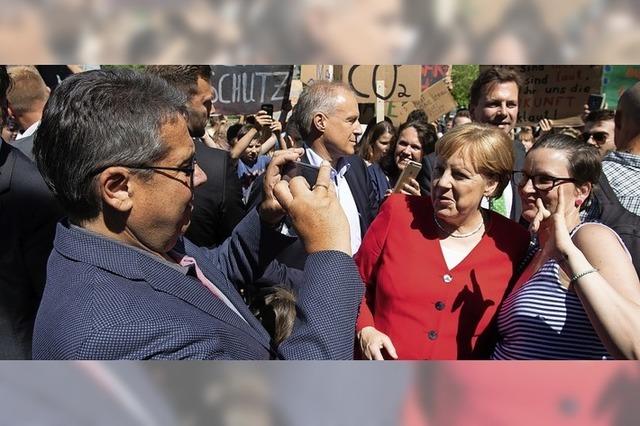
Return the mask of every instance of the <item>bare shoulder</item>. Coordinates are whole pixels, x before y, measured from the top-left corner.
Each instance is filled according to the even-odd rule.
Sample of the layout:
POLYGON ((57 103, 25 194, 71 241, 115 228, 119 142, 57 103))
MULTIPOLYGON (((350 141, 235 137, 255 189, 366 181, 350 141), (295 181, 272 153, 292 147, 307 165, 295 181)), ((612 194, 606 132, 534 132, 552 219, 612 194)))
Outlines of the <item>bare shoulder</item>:
POLYGON ((628 259, 629 255, 626 249, 616 233, 610 228, 605 225, 597 223, 587 223, 580 227, 575 233, 572 238, 575 245, 589 258, 595 256, 599 258, 603 257, 609 260, 617 258, 628 259))

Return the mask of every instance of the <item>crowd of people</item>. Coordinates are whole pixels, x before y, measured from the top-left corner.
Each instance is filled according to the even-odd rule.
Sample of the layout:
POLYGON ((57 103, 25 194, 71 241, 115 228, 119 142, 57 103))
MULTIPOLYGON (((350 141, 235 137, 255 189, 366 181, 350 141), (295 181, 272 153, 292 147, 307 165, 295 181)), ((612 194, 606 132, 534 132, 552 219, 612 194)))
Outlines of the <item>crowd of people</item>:
POLYGON ((89 70, 70 75, 51 91, 34 66, 0 67, 0 95, 3 99, 3 140, 0 145, 0 220, 8 243, 0 258, 0 359, 638 359, 640 355, 640 82, 625 90, 615 110, 585 110, 581 127, 557 128, 548 119, 533 127, 519 126, 518 115, 522 77, 510 68, 486 67, 471 86, 469 108, 459 108, 443 126, 419 109, 397 127, 388 119, 361 126, 359 105, 351 88, 343 82, 317 81, 305 87, 295 106, 277 119, 269 109, 232 119, 213 110, 210 66, 179 65, 89 70))

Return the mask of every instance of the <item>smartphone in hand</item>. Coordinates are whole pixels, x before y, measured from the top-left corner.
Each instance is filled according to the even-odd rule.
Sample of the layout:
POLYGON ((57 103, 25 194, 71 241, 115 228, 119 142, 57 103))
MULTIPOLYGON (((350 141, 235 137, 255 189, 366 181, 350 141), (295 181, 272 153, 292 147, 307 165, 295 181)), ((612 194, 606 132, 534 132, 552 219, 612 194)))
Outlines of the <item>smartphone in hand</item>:
POLYGON ((420 171, 422 166, 421 163, 410 160, 409 159, 408 163, 402 172, 396 184, 393 189, 393 193, 400 193, 405 183, 409 183, 410 179, 415 179, 420 171))
POLYGON ((318 175, 319 171, 319 167, 314 166, 304 163, 300 161, 293 161, 286 163, 283 167, 282 172, 282 176, 291 179, 297 176, 301 176, 305 178, 310 187, 313 188, 317 180, 318 175))
POLYGON ((589 111, 593 111, 600 110, 604 107, 605 99, 605 94, 590 94, 587 103, 589 111))
POLYGON ((260 109, 266 111, 269 116, 273 118, 274 107, 273 104, 262 104, 260 108, 260 109))

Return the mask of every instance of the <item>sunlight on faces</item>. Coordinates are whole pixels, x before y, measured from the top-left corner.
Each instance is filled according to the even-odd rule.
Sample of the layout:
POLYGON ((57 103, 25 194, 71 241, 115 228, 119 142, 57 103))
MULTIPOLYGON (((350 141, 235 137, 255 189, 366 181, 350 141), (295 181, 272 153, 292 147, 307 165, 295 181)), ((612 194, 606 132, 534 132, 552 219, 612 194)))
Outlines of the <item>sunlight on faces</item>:
POLYGON ((422 149, 422 145, 419 139, 417 131, 414 127, 410 127, 403 130, 399 135, 394 154, 395 163, 399 170, 403 171, 409 160, 420 162, 423 154, 422 149))
MULTIPOLYGON (((132 192, 133 204, 127 224, 130 230, 141 243, 146 247, 157 253, 165 253, 173 247, 179 237, 184 234, 189 226, 193 204, 193 192, 190 186, 190 176, 183 172, 158 170, 153 172, 149 180, 133 175, 135 186, 132 192)), ((195 147, 188 133, 186 121, 180 116, 163 124, 160 133, 162 139, 168 148, 166 157, 153 166, 174 167, 185 167, 190 165, 195 152, 195 147)), ((194 177, 194 188, 206 182, 206 174, 196 165, 194 177)))
MULTIPOLYGON (((541 199, 546 209, 553 213, 555 212, 558 204, 558 192, 563 191, 564 199, 567 212, 573 209, 579 209, 575 204, 577 197, 585 198, 584 191, 588 194, 588 185, 584 185, 580 187, 571 182, 563 182, 548 191, 540 191, 535 189, 530 179, 525 185, 519 188, 520 197, 522 199, 523 211, 522 215, 524 219, 530 222, 535 216, 538 210, 535 203, 537 198, 541 199)), ((547 148, 532 149, 527 155, 524 168, 524 172, 529 176, 540 175, 562 178, 572 177, 570 170, 569 162, 565 151, 547 148)))
POLYGON ((461 125, 470 123, 472 122, 471 118, 463 116, 457 116, 459 117, 454 117, 453 122, 452 120, 451 128, 456 127, 461 125))
POLYGON ((362 132, 359 120, 359 111, 357 101, 354 95, 348 91, 340 88, 334 95, 336 99, 336 105, 334 111, 328 115, 320 114, 323 116, 324 128, 323 138, 325 143, 326 149, 334 160, 345 155, 354 155, 358 137, 362 132))
POLYGON ((616 150, 615 142, 614 138, 615 128, 614 120, 603 120, 605 121, 589 122, 585 123, 585 133, 588 133, 592 135, 589 139, 587 142, 597 147, 601 157, 603 157, 610 152, 616 150), (607 137, 602 141, 596 141, 593 136, 597 134, 601 134, 607 137))
POLYGON ((256 162, 260 153, 261 144, 258 138, 253 138, 247 147, 242 153, 240 158, 245 164, 249 166, 253 166, 256 162))
POLYGON ((435 213, 440 220, 451 224, 464 225, 467 220, 473 217, 474 213, 478 212, 483 196, 491 195, 496 190, 497 182, 477 172, 473 166, 473 161, 459 151, 446 160, 439 155, 432 176, 432 188, 431 192, 435 213))
POLYGON ((482 90, 482 94, 476 106, 472 106, 470 110, 475 122, 490 124, 498 127, 506 133, 509 133, 513 128, 517 120, 518 112, 518 88, 516 82, 507 82, 505 83, 497 83, 486 85, 482 90))
POLYGON ((204 136, 206 127, 210 112, 212 111, 212 87, 210 83, 198 76, 197 83, 197 92, 192 96, 191 96, 186 105, 187 107, 189 120, 188 125, 189 132, 192 137, 200 137, 204 136))

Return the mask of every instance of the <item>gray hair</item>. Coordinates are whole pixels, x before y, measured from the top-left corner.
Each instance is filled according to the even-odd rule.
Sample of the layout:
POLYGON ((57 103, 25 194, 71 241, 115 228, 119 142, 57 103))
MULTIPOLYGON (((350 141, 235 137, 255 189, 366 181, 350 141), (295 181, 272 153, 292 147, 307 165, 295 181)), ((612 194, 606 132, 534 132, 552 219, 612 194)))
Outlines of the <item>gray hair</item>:
POLYGON ((300 134, 303 140, 307 141, 313 130, 313 118, 318 112, 328 115, 336 108, 336 100, 338 91, 343 90, 349 93, 353 93, 352 89, 345 83, 341 82, 320 81, 316 81, 305 88, 300 96, 293 115, 300 134))
POLYGON ((184 105, 187 97, 161 78, 136 72, 125 68, 89 71, 71 76, 63 81, 52 94, 44 110, 42 120, 34 141, 34 153, 37 165, 47 184, 54 193, 73 221, 79 222, 97 217, 102 208, 102 202, 96 187, 96 176, 101 168, 117 165, 133 167, 151 164, 165 157, 167 149, 160 136, 161 126, 186 114, 184 105))

